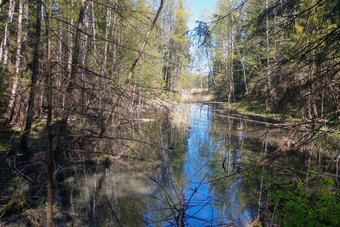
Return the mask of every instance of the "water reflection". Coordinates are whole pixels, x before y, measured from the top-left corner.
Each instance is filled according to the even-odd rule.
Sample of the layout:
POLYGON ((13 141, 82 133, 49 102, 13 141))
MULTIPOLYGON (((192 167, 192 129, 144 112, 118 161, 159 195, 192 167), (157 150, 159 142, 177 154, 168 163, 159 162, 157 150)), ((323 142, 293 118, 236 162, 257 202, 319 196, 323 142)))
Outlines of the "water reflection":
POLYGON ((186 180, 183 189, 186 195, 187 209, 187 218, 186 222, 192 226, 209 225, 220 225, 230 223, 241 225, 249 223, 251 219, 251 210, 242 204, 238 196, 238 185, 242 183, 242 178, 238 177, 233 177, 219 181, 212 181, 226 173, 228 174, 239 171, 240 167, 241 157, 239 134, 235 137, 236 133, 233 120, 226 123, 228 124, 218 125, 213 124, 216 120, 212 112, 212 107, 207 105, 193 105, 191 108, 191 129, 189 133, 187 160, 184 173, 186 180), (221 131, 218 130, 221 126, 221 131))
MULTIPOLYGON (((275 150, 283 135, 288 134, 286 130, 278 129, 268 131, 264 126, 242 120, 219 116, 216 107, 198 104, 191 105, 181 105, 173 109, 168 123, 160 122, 153 122, 143 123, 147 129, 162 128, 163 135, 152 135, 153 139, 161 140, 164 148, 153 155, 149 154, 150 158, 142 160, 124 158, 113 159, 110 165, 81 164, 70 167, 57 176, 58 183, 56 193, 56 202, 59 209, 58 216, 60 227, 70 223, 77 226, 235 226, 249 226, 258 217, 258 208, 262 206, 260 190, 262 186, 261 179, 254 179, 244 176, 243 172, 255 163, 268 152, 275 150)), ((145 146, 145 152, 151 152, 149 148, 145 146)))

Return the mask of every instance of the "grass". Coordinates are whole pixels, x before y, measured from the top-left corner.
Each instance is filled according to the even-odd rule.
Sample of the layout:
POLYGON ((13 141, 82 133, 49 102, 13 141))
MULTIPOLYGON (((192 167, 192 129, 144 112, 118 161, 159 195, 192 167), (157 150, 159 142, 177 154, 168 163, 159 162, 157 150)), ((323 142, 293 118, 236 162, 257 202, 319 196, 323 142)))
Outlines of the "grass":
MULTIPOLYGON (((22 134, 23 129, 17 124, 11 124, 7 126, 1 125, 0 126, 0 151, 18 150, 19 146, 20 139, 20 135, 22 134)), ((45 133, 46 121, 37 121, 33 123, 30 135, 30 139, 34 140, 38 140, 42 138, 42 136, 45 133)))
MULTIPOLYGON (((277 113, 273 111, 266 111, 264 103, 257 102, 251 103, 244 100, 239 102, 231 104, 231 110, 236 112, 239 114, 253 118, 263 121, 273 123, 294 124, 298 125, 304 123, 302 119, 297 116, 296 111, 294 111, 287 113, 277 113)), ((324 125, 316 124, 313 129, 322 132, 327 133, 327 138, 331 139, 331 138, 339 140, 340 138, 340 130, 339 126, 333 125, 324 125)), ((224 104, 223 108, 228 109, 228 105, 224 104)), ((312 124, 309 126, 312 127, 312 124)))
POLYGON ((241 102, 233 103, 231 106, 232 110, 233 110, 240 114, 269 122, 273 123, 277 123, 296 124, 301 123, 301 119, 295 118, 293 118, 294 114, 282 113, 277 113, 273 111, 266 111, 265 104, 263 103, 258 102, 250 103, 246 101, 239 101, 241 102))
POLYGON ((17 149, 19 144, 19 138, 20 130, 14 127, 9 128, 3 127, 5 126, 0 126, 0 151, 4 151, 13 150, 17 149))
POLYGON ((189 90, 184 90, 181 92, 181 96, 180 98, 182 103, 199 103, 208 102, 212 100, 213 100, 214 96, 211 92, 206 89, 187 89, 189 90))

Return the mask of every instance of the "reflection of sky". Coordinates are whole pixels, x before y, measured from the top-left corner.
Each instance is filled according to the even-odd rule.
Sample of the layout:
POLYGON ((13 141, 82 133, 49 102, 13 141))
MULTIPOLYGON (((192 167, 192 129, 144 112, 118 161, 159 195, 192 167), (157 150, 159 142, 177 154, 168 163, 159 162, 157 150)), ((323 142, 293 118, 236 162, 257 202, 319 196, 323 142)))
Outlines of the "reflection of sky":
MULTIPOLYGON (((211 137, 211 132, 212 116, 211 107, 207 105, 197 105, 191 105, 191 128, 189 133, 188 146, 187 161, 185 165, 186 177, 189 184, 186 193, 186 202, 192 197, 189 206, 191 208, 186 211, 189 218, 187 222, 190 226, 197 226, 209 224, 218 224, 227 223, 233 221, 241 220, 250 218, 250 214, 248 211, 244 211, 239 205, 238 196, 237 198, 238 186, 242 180, 241 178, 237 178, 231 182, 230 186, 225 192, 229 201, 223 201, 224 210, 219 210, 221 206, 214 206, 216 197, 214 190, 211 190, 210 186, 207 182, 206 175, 210 171, 206 163, 213 158, 213 153, 219 152, 219 147, 223 146, 222 143, 212 144, 216 142, 211 137), (195 189, 198 189, 194 196, 191 195, 195 189), (203 185, 199 183, 203 181, 203 185)), ((240 151, 238 148, 235 153, 237 157, 233 157, 234 162, 240 162, 240 151)), ((216 160, 216 165, 221 165, 222 161, 216 160)), ((242 138, 242 134, 238 134, 238 139, 242 138)), ((224 151, 227 148, 223 147, 224 151)))
POLYGON ((239 131, 238 134, 238 140, 241 142, 243 139, 243 131, 239 131))
MULTIPOLYGON (((144 161, 135 161, 119 160, 108 168, 100 165, 91 165, 75 166, 61 172, 63 180, 59 180, 55 192, 56 203, 66 203, 60 207, 70 207, 70 202, 74 201, 73 213, 77 213, 78 218, 73 220, 84 222, 74 226, 94 226, 90 223, 101 223, 108 220, 115 222, 117 218, 111 214, 111 209, 119 214, 119 219, 127 226, 160 226, 174 224, 177 213, 179 195, 183 186, 185 194, 185 201, 188 205, 185 222, 190 226, 208 226, 232 223, 232 226, 245 226, 245 220, 250 219, 256 213, 257 201, 256 194, 259 188, 259 181, 248 179, 238 176, 221 180, 213 186, 208 182, 215 177, 225 176, 222 164, 224 159, 228 173, 235 173, 240 168, 248 167, 262 152, 264 135, 266 135, 266 142, 276 145, 289 132, 281 129, 272 129, 270 133, 263 125, 258 125, 244 121, 242 126, 241 121, 217 116, 213 107, 206 105, 195 104, 191 105, 179 105, 177 111, 171 111, 172 117, 171 123, 173 130, 167 131, 165 136, 181 145, 179 149, 163 150, 164 162, 144 161), (175 174, 171 167, 176 158, 180 158, 180 167, 175 174), (244 131, 237 131, 236 128, 244 128, 244 131), (176 156, 175 152, 181 151, 180 155, 176 156), (187 129, 188 135, 182 131, 187 129)), ((59 218, 67 218, 71 210, 59 214, 59 218)), ((277 148, 272 147, 273 151, 277 148)))

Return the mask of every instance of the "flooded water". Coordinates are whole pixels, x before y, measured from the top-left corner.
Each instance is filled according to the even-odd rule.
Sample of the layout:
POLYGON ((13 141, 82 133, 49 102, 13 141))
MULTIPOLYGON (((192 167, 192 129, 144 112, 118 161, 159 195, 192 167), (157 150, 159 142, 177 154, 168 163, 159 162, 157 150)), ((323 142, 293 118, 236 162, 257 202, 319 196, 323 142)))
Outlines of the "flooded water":
MULTIPOLYGON (((71 222, 76 226, 251 226, 253 222, 260 214, 262 208, 266 206, 263 198, 261 178, 251 177, 250 170, 258 168, 266 168, 259 164, 266 154, 275 152, 283 138, 288 137, 295 138, 298 132, 281 129, 268 129, 263 125, 221 115, 220 111, 214 106, 198 104, 176 106, 166 123, 154 122, 142 123, 140 130, 147 128, 158 132, 152 135, 154 140, 162 140, 163 148, 138 145, 147 154, 145 159, 117 158, 112 161, 100 165, 83 163, 69 168, 66 174, 57 174, 57 182, 55 194, 55 202, 58 209, 57 217, 59 226, 64 226, 71 222)), ((270 167, 272 171, 284 172, 285 175, 297 174, 302 167, 299 159, 292 160, 288 157, 280 160, 279 164, 270 167)), ((128 152, 133 153, 133 147, 128 152)))

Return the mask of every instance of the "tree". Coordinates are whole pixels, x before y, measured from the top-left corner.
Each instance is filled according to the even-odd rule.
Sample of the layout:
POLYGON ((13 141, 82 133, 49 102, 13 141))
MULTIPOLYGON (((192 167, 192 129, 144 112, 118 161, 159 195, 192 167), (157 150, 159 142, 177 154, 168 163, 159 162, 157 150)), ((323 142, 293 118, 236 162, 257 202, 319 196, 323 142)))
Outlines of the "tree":
POLYGON ((22 31, 23 13, 23 9, 24 5, 23 0, 19 0, 18 24, 17 33, 18 31, 17 38, 17 50, 16 55, 15 74, 13 83, 10 97, 6 115, 4 121, 6 123, 11 122, 12 120, 14 108, 14 104, 16 97, 19 79, 20 67, 21 61, 21 57, 22 37, 22 31))
POLYGON ((231 103, 235 100, 235 86, 234 82, 235 78, 234 72, 235 72, 234 66, 235 60, 235 36, 236 30, 235 23, 234 24, 236 13, 234 9, 234 1, 229 0, 225 1, 222 0, 218 2, 217 9, 216 18, 223 13, 227 14, 226 15, 226 23, 220 23, 213 29, 215 30, 214 37, 214 42, 217 46, 215 54, 216 62, 218 64, 214 64, 214 77, 218 78, 218 74, 225 76, 222 78, 221 85, 225 87, 228 83, 228 87, 217 89, 219 98, 227 98, 228 103, 230 108, 231 103))
POLYGON ((167 42, 164 46, 163 54, 164 62, 163 70, 165 85, 165 89, 170 90, 174 90, 179 88, 179 84, 180 78, 185 76, 185 68, 186 68, 190 58, 189 53, 189 40, 186 35, 187 29, 187 22, 188 14, 185 10, 183 0, 179 0, 176 5, 176 9, 170 8, 169 11, 169 17, 167 22, 169 27, 165 28, 164 32, 170 34, 167 38, 167 42))
MULTIPOLYGON (((15 6, 15 0, 10 0, 9 3, 9 7, 7 20, 5 28, 4 35, 0 48, 0 61, 3 61, 2 64, 5 70, 7 68, 9 56, 10 38, 10 32, 13 19, 14 12, 15 6)), ((4 86, 3 85, 5 76, 3 71, 0 76, 0 87, 4 86)))
POLYGON ((33 66, 31 80, 30 91, 27 111, 25 128, 22 137, 21 136, 20 146, 19 148, 21 152, 23 152, 27 154, 29 153, 29 145, 28 143, 31 130, 33 117, 34 113, 34 103, 36 96, 36 88, 37 78, 39 74, 40 47, 41 28, 42 10, 42 0, 37 0, 36 21, 35 44, 34 51, 33 66))
POLYGON ((53 164, 52 151, 53 147, 52 128, 52 88, 52 56, 51 52, 52 22, 52 14, 53 2, 54 1, 50 0, 49 8, 48 21, 47 54, 47 61, 48 59, 47 68, 47 84, 48 88, 47 95, 47 112, 48 110, 47 117, 46 125, 47 133, 47 143, 48 143, 46 152, 47 166, 47 197, 46 222, 46 226, 51 227, 53 226, 53 164))

